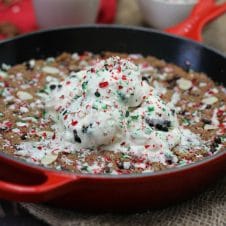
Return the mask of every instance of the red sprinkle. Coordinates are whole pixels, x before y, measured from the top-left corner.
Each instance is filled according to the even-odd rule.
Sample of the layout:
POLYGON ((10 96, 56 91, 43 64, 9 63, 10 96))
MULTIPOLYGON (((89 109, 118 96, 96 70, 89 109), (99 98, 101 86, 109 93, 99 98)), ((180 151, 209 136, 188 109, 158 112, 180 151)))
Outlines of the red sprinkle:
POLYGON ((121 71, 121 67, 120 65, 117 69, 120 74, 121 71))
POLYGON ((12 125, 12 122, 8 121, 6 123, 5 121, 5 126, 9 128, 12 127, 13 123, 12 125))
POLYGON ((143 68, 147 68, 149 66, 148 63, 143 63, 142 66, 143 68))
POLYGON ((119 89, 123 89, 123 86, 119 85, 118 88, 119 89))
POLYGON ((62 106, 60 106, 55 109, 57 112, 61 110, 62 106))
POLYGON ((64 118, 65 121, 68 117, 68 115, 65 115, 64 118))
POLYGON ((111 160, 111 158, 107 156, 105 157, 105 161, 110 162, 111 160))
POLYGON ((46 132, 42 132, 44 133, 42 134, 45 139, 47 136, 46 132))
POLYGON ((52 140, 55 140, 56 136, 55 132, 52 137, 52 140))
POLYGON ((72 120, 71 124, 72 126, 76 126, 78 122, 79 121, 73 120, 72 120))
POLYGON ((144 146, 146 150, 147 149, 151 146, 149 145, 146 145, 144 146))
POLYGON ((9 83, 6 81, 4 81, 4 87, 9 87, 9 83))
POLYGON ((127 77, 124 75, 122 75, 122 80, 127 80, 127 77))
POLYGON ((70 85, 71 83, 72 82, 68 81, 67 80, 66 85, 70 85))
POLYGON ((223 115, 224 111, 219 109, 217 113, 218 118, 219 117, 223 115))
POLYGON ((225 129, 226 127, 224 123, 221 123, 217 126, 220 128, 225 129))
POLYGON ((99 83, 99 87, 102 88, 104 88, 108 86, 110 84, 107 82, 108 81, 99 83))

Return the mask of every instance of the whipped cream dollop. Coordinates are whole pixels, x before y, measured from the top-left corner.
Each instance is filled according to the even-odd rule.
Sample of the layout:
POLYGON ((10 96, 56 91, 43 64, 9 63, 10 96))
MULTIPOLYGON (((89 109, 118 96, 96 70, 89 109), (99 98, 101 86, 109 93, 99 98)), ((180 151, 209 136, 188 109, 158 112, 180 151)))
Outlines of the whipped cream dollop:
MULTIPOLYGON (((127 60, 116 57, 112 57, 105 60, 100 61, 84 70, 77 72, 73 72, 63 81, 56 84, 49 84, 51 90, 48 95, 42 97, 44 102, 47 113, 46 117, 51 119, 53 122, 52 128, 54 132, 54 136, 45 139, 38 142, 25 142, 20 145, 19 155, 33 156, 41 160, 50 153, 63 152, 73 153, 78 152, 84 153, 93 150, 104 150, 129 154, 144 158, 148 161, 166 164, 167 160, 177 162, 177 157, 173 154, 172 149, 183 141, 183 145, 190 145, 191 142, 186 143, 188 133, 179 127, 177 117, 170 104, 163 102, 155 90, 146 81, 142 81, 142 76, 138 66, 127 60), (43 148, 38 153, 34 150, 41 145, 43 148)), ((202 142, 196 137, 199 146, 202 142)))

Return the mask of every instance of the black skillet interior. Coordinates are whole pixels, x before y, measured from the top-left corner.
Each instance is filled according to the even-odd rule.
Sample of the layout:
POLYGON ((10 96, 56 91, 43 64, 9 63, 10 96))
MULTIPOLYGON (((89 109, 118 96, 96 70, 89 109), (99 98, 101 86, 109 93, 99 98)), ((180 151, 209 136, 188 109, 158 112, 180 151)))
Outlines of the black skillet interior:
POLYGON ((54 29, 55 30, 37 32, 37 33, 30 34, 0 43, 0 63, 14 64, 23 62, 32 58, 43 58, 57 55, 65 51, 71 52, 78 52, 89 51, 97 53, 104 51, 108 51, 132 53, 140 53, 146 55, 152 55, 165 60, 176 64, 184 68, 206 73, 216 81, 222 83, 226 84, 226 56, 195 42, 181 38, 173 37, 173 36, 149 29, 116 26, 94 25, 81 27, 54 29))

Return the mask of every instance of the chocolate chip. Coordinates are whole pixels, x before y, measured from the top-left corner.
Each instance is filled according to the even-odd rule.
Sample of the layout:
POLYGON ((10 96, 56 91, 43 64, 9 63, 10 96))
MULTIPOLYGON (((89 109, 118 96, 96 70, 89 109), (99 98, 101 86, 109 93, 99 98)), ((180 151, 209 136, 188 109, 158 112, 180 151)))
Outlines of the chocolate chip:
POLYGON ((57 85, 53 84, 48 87, 52 90, 56 89, 56 86, 57 85))
POLYGON ((84 126, 82 127, 82 131, 83 133, 87 133, 89 128, 93 128, 92 127, 93 124, 91 122, 88 126, 84 126))
POLYGON ((22 140, 26 140, 27 138, 27 134, 25 133, 20 137, 22 140))
POLYGON ((202 121, 203 123, 207 124, 211 124, 211 120, 203 118, 202 121))
POLYGON ((176 110, 172 109, 171 110, 172 115, 175 115, 175 111, 176 110))
POLYGON ((108 70, 108 64, 104 64, 105 69, 108 70))
POLYGON ((64 116, 67 112, 67 110, 64 110, 62 114, 64 116))
POLYGON ((120 169, 124 169, 124 167, 123 162, 119 161, 121 162, 117 162, 117 167, 120 169))
POLYGON ((111 168, 107 166, 104 168, 104 172, 106 173, 110 173, 111 172, 111 168))
POLYGON ((168 132, 169 130, 170 125, 171 127, 171 122, 168 120, 164 120, 152 119, 146 118, 146 120, 145 120, 147 124, 151 127, 157 128, 156 129, 164 132, 168 132))
POLYGON ((178 113, 181 115, 185 115, 187 111, 185 110, 181 111, 178 113))
POLYGON ((62 86, 60 83, 58 86, 59 89, 63 87, 62 86))
POLYGON ((212 146, 211 144, 210 148, 210 152, 213 153, 217 151, 215 146, 212 146))
POLYGON ((96 90, 95 95, 96 97, 100 97, 101 96, 99 92, 97 91, 96 90))
POLYGON ((157 129, 161 131, 168 132, 169 131, 168 126, 169 128, 168 124, 166 125, 162 124, 164 125, 160 124, 156 124, 155 128, 156 126, 156 130, 157 129))
POLYGON ((8 128, 3 126, 4 127, 0 127, 0 132, 6 131, 8 128))
POLYGON ((73 130, 73 133, 75 142, 81 143, 81 140, 79 136, 78 135, 76 130, 73 130))
POLYGON ((33 69, 31 66, 30 62, 28 61, 27 61, 24 63, 27 70, 29 70, 33 69))
POLYGON ((220 137, 215 137, 213 142, 210 146, 210 152, 214 153, 215 152, 216 152, 219 145, 220 143, 221 145, 221 141, 222 142, 220 137))
POLYGON ((147 75, 149 76, 142 76, 142 81, 146 81, 149 85, 151 79, 151 75, 147 75))
MULTIPOLYGON (((75 69, 73 69, 73 72, 77 73, 78 72, 82 70, 79 68, 75 69)), ((72 75, 69 77, 73 78, 77 76, 76 75, 72 75)))
POLYGON ((89 126, 83 126, 82 128, 82 132, 85 133, 87 133, 89 126))
POLYGON ((166 162, 166 163, 170 165, 174 162, 170 159, 167 159, 166 162))
POLYGON ((222 142, 220 137, 215 137, 214 142, 214 143, 219 144, 223 143, 222 142))
POLYGON ((167 80, 168 85, 167 88, 172 89, 176 86, 176 84, 177 80, 181 77, 177 75, 172 78, 167 80))

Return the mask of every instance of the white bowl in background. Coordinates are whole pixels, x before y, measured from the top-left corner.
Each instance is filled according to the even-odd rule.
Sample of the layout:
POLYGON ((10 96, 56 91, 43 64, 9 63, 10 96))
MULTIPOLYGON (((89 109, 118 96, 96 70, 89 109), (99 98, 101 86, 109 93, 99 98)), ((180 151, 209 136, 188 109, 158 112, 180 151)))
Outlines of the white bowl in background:
POLYGON ((160 29, 164 29, 172 26, 175 25, 185 19, 189 14, 194 6, 197 2, 197 0, 138 0, 138 2, 142 15, 144 18, 145 22, 152 26, 152 27, 160 29))
POLYGON ((37 22, 40 28, 44 28, 57 27, 67 25, 87 24, 95 23, 98 14, 99 6, 99 0, 33 0, 33 4, 37 22))

